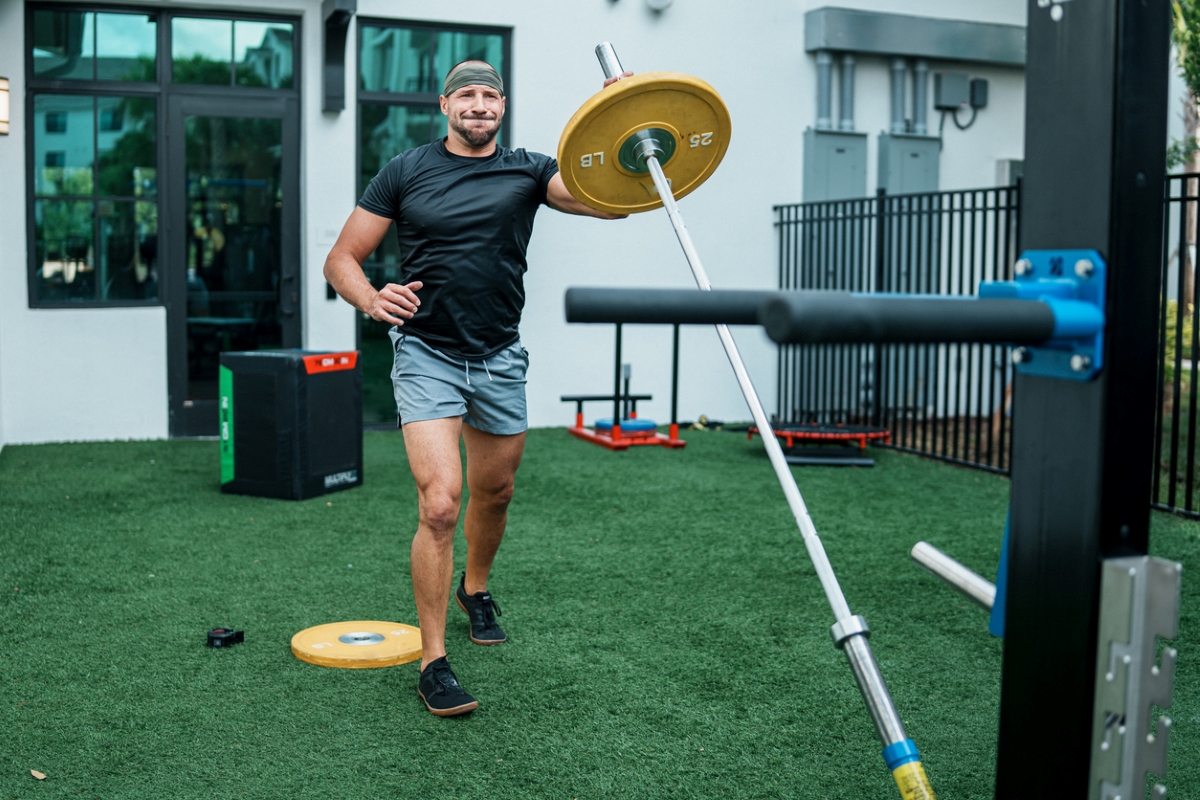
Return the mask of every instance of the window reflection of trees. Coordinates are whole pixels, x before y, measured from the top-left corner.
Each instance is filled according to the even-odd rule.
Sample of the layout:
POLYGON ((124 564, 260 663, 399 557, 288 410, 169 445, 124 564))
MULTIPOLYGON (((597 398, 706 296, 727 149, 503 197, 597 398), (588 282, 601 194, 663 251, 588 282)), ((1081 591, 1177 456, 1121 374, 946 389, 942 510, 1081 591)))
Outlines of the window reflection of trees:
POLYGON ((51 122, 35 127, 35 156, 42 155, 35 196, 39 300, 144 300, 157 298, 156 122, 155 98, 39 95, 35 100, 35 111, 51 122))
POLYGON ((289 24, 203 18, 176 17, 172 21, 173 44, 172 61, 172 81, 178 84, 235 86, 284 89, 293 87, 293 26, 289 24))

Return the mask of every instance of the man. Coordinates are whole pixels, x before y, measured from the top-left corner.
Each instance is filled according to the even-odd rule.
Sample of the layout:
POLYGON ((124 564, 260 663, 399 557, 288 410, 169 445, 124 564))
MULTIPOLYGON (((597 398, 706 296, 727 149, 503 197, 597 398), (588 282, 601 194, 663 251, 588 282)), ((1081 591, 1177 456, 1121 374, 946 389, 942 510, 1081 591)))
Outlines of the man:
POLYGON ((390 161, 372 181, 344 227, 325 264, 324 275, 341 297, 376 320, 390 322, 395 355, 392 377, 409 462, 418 490, 419 524, 411 548, 411 569, 423 649, 418 691, 430 711, 442 717, 468 713, 479 705, 458 683, 446 659, 444 632, 453 568, 453 538, 460 511, 462 475, 458 440, 464 441, 469 498, 463 527, 468 546, 466 569, 455 591, 456 602, 470 617, 471 641, 482 646, 504 643, 506 636, 495 620, 500 610, 486 587, 490 570, 503 536, 517 468, 521 460, 526 429, 525 376, 529 356, 519 341, 518 325, 524 300, 525 255, 536 211, 542 202, 565 213, 613 219, 580 203, 567 191, 552 157, 498 147, 495 140, 506 110, 503 83, 495 69, 483 61, 466 61, 450 69, 439 104, 448 121, 447 138, 402 153, 390 161), (394 220, 397 224, 404 283, 373 289, 360 266, 376 248, 394 220))

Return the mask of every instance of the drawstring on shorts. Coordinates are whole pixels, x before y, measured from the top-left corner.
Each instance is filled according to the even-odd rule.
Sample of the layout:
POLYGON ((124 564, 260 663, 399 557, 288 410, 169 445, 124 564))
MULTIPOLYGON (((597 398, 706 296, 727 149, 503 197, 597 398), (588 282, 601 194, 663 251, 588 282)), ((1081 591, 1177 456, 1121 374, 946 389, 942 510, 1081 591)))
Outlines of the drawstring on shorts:
MULTIPOLYGON (((469 370, 469 360, 464 360, 465 373, 466 377, 466 382, 469 387, 471 384, 469 370)), ((486 359, 482 359, 481 362, 487 375, 489 382, 493 380, 487 365, 486 363, 486 359)))

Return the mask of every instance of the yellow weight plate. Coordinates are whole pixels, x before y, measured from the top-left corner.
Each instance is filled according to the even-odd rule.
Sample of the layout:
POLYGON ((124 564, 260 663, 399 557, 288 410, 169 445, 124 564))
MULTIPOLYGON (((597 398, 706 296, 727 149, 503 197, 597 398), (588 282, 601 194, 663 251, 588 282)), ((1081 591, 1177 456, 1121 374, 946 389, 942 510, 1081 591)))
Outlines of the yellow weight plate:
POLYGON ((352 621, 326 624, 302 630, 292 637, 291 646, 293 654, 303 661, 327 667, 356 669, 386 667, 418 660, 422 654, 420 632, 417 627, 387 621, 352 621))
POLYGON ((683 73, 655 72, 635 75, 610 85, 588 100, 568 122, 560 140, 557 158, 564 183, 574 197, 591 208, 617 214, 638 213, 662 206, 650 174, 633 172, 621 166, 618 156, 622 144, 634 133, 651 127, 678 134, 673 153, 662 167, 677 200, 692 192, 714 172, 728 148, 731 132, 729 109, 716 91, 706 82, 683 73))

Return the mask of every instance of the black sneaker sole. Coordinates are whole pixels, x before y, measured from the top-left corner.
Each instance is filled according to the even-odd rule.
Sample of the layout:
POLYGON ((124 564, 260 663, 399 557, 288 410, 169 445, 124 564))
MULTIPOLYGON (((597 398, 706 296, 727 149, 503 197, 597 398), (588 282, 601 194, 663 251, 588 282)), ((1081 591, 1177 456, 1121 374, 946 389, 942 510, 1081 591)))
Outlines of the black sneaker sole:
MULTIPOLYGON (((486 646, 498 645, 506 642, 507 638, 492 640, 480 640, 469 634, 470 640, 477 645, 486 646)), ((470 618, 470 614, 459 598, 456 592, 455 597, 457 605, 468 615, 468 619, 470 618)))
POLYGON ((418 693, 428 710, 435 715, 441 717, 449 717, 467 714, 478 708, 478 701, 473 700, 460 706, 444 709, 436 709, 429 704, 422 692, 418 689, 418 693))

